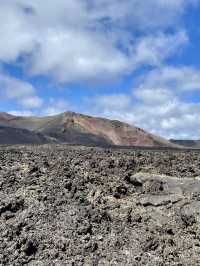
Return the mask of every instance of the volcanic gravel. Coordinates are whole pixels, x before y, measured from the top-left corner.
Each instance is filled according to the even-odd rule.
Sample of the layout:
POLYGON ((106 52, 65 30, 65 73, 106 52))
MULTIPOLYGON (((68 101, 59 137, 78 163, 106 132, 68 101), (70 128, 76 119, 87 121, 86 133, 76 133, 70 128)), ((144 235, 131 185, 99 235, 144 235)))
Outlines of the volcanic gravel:
POLYGON ((89 265, 93 266, 102 265, 146 265, 150 266, 173 265, 181 266, 200 265, 200 153, 196 151, 150 151, 94 148, 62 145, 46 145, 42 146, 0 146, 0 265, 75 265, 89 265))

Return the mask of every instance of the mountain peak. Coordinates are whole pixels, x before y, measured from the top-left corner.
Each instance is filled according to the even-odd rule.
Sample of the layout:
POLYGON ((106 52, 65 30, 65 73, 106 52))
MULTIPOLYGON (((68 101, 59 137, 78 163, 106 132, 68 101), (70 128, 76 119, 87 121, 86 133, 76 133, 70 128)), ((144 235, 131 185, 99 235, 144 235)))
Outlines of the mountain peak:
POLYGON ((6 112, 0 112, 0 120, 6 120, 4 121, 12 119, 16 116, 10 114, 6 112))
POLYGON ((0 126, 12 128, 25 129, 29 131, 42 134, 46 137, 53 138, 55 141, 63 143, 80 144, 104 145, 129 146, 146 146, 151 147, 155 146, 158 147, 162 146, 174 147, 175 145, 164 139, 149 133, 137 127, 131 126, 129 124, 121 122, 117 120, 111 120, 103 118, 90 116, 69 111, 53 116, 39 117, 27 117, 15 116, 5 113, 0 113, 0 126))

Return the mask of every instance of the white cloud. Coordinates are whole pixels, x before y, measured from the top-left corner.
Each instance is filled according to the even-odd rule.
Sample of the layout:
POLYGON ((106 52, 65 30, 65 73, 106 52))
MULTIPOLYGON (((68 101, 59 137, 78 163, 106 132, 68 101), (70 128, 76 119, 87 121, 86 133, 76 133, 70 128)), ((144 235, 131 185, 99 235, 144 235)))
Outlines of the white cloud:
POLYGON ((54 115, 71 110, 72 106, 65 100, 59 99, 50 98, 49 102, 46 104, 46 108, 45 106, 44 109, 41 114, 41 115, 45 115, 49 116, 54 115))
POLYGON ((154 66, 162 64, 164 60, 168 57, 173 55, 177 50, 189 41, 187 36, 185 32, 183 31, 179 31, 174 34, 166 34, 160 33, 145 37, 143 37, 139 39, 134 51, 135 57, 134 64, 137 66, 142 64, 146 65, 150 65, 154 66))
POLYGON ((159 64, 187 41, 187 37, 184 31, 176 29, 175 22, 179 20, 186 7, 194 1, 184 0, 169 1, 157 0, 149 0, 148 2, 139 0, 129 0, 125 1, 113 0, 108 1, 102 0, 96 0, 92 1, 86 0, 60 0, 56 1, 52 0, 43 1, 35 0, 28 1, 22 0, 1 0, 0 21, 1 25, 0 30, 1 39, 0 46, 0 61, 7 62, 13 62, 19 58, 23 59, 24 69, 33 75, 48 75, 56 80, 60 82, 64 82, 104 80, 111 80, 129 72, 143 64, 155 65, 159 64), (172 27, 175 33, 167 34, 161 32, 168 27, 172 27), (135 34, 135 30, 141 32, 139 37, 135 34))
POLYGON ((194 103, 188 102, 184 96, 185 93, 196 92, 200 89, 200 70, 190 67, 167 67, 163 67, 152 71, 138 81, 138 87, 133 90, 133 96, 140 100, 140 101, 137 107, 133 109, 134 117, 134 121, 146 129, 168 137, 175 137, 199 138, 200 132, 200 120, 197 118, 200 111, 200 107, 199 103, 194 103))
POLYGON ((92 110, 93 114, 107 117, 113 119, 118 119, 143 128, 150 132, 169 138, 188 138, 199 139, 200 133, 200 121, 199 117, 200 109, 200 104, 187 101, 187 97, 184 97, 184 93, 193 91, 196 94, 200 88, 200 70, 188 67, 163 67, 152 71, 142 78, 138 79, 138 87, 133 89, 133 94, 128 94, 120 95, 116 94, 112 95, 104 95, 102 100, 101 96, 97 97, 93 100, 96 107, 92 110), (122 104, 112 104, 114 98, 122 102, 122 104), (123 99, 127 99, 124 102, 123 99))
POLYGON ((156 69, 150 72, 139 81, 139 86, 138 90, 146 88, 165 88, 178 91, 191 91, 200 90, 200 70, 193 67, 186 66, 176 67, 169 66, 165 66, 158 69, 156 69))
POLYGON ((163 88, 155 87, 157 88, 149 88, 141 87, 141 88, 133 92, 138 99, 140 99, 144 102, 150 105, 161 104, 165 104, 172 100, 173 99, 175 99, 175 94, 170 90, 163 88))
POLYGON ((35 43, 35 39, 37 35, 36 29, 30 26, 25 15, 24 14, 23 10, 19 7, 14 2, 10 1, 1 1, 0 16, 0 21, 1 25, 0 30, 1 39, 0 46, 0 59, 4 62, 11 62, 16 60, 20 56, 24 54, 22 53, 27 53, 31 52, 34 47, 35 43))
MULTIPOLYGON (((129 107, 130 103, 131 103, 130 98, 129 96, 122 94, 113 94, 111 95, 98 95, 100 96, 96 97, 95 104, 96 102, 95 108, 101 110, 101 109, 106 107, 107 108, 110 110, 120 110, 129 107)), ((92 104, 90 103, 92 102, 88 101, 89 104, 92 104)))
POLYGON ((98 36, 94 33, 92 37, 88 34, 77 31, 56 31, 49 30, 43 38, 40 44, 40 47, 34 55, 32 59, 32 65, 31 74, 43 74, 47 73, 62 82, 66 81, 68 82, 80 80, 85 80, 102 79, 115 76, 115 75, 128 70, 129 63, 127 58, 110 44, 103 36, 98 36))
MULTIPOLYGON (((26 107, 26 103, 23 107, 23 109, 19 110, 12 110, 6 111, 9 113, 13 115, 20 116, 50 116, 59 114, 63 112, 70 111, 72 107, 71 103, 70 105, 66 100, 51 98, 49 100, 43 103, 42 108, 38 110, 28 109, 30 107, 27 103, 27 110, 26 107)), ((32 103, 31 104, 32 106, 32 103)))
POLYGON ((198 4, 199 0, 162 0, 150 0, 146 1, 136 0, 129 0, 125 1, 117 0, 109 0, 111 1, 103 0, 93 0, 93 8, 95 16, 99 18, 99 19, 106 18, 113 23, 118 23, 121 25, 132 26, 136 29, 145 30, 151 30, 167 28, 167 27, 172 26, 174 27, 175 23, 179 20, 184 11, 186 7, 192 4, 198 4))
POLYGON ((32 109, 33 108, 37 108, 41 107, 43 102, 41 98, 40 97, 36 95, 36 90, 30 83, 17 79, 5 74, 2 72, 0 72, 0 93, 1 99, 8 100, 13 100, 17 102, 17 104, 24 108, 28 108, 32 109))
MULTIPOLYGON (((182 51, 183 47, 190 41, 186 30, 180 22, 186 9, 189 5, 198 4, 200 0, 150 0, 146 1, 136 0, 56 0, 48 0, 44 1, 38 0, 1 0, 0 17, 0 63, 20 64, 26 74, 37 76, 43 75, 48 76, 58 82, 65 83, 91 81, 112 81, 145 66, 151 66, 155 68, 144 77, 138 80, 133 94, 127 94, 101 95, 94 100, 97 108, 93 111, 101 115, 122 120, 135 124, 153 132, 170 137, 175 133, 177 137, 185 136, 196 137, 200 135, 200 126, 197 118, 200 110, 199 104, 186 102, 181 95, 192 91, 196 92, 200 87, 200 71, 191 67, 165 67, 167 59, 182 51)), ((31 112, 43 114, 55 114, 73 108, 68 102, 53 99, 47 104, 37 95, 37 90, 29 83, 9 76, 0 71, 0 97, 16 102, 27 113, 31 112), (36 110, 43 107, 43 111, 36 110)))
POLYGON ((34 113, 28 110, 21 111, 15 110, 12 110, 8 111, 8 113, 13 115, 16 116, 34 116, 34 113))
POLYGON ((38 108, 42 106, 43 101, 42 99, 35 95, 34 97, 34 95, 29 97, 24 98, 19 101, 22 106, 26 108, 38 108))

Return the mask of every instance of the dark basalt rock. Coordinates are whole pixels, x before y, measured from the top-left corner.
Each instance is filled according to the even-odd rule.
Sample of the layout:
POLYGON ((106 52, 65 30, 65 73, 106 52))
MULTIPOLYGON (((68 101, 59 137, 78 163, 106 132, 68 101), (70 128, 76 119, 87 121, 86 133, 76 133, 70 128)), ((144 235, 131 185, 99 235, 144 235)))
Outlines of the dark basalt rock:
POLYGON ((43 146, 13 146, 0 148, 0 265, 81 265, 106 265, 157 266, 164 265, 173 266, 181 265, 185 266, 192 265, 196 266, 200 265, 199 255, 200 251, 200 172, 199 167, 200 153, 193 151, 145 151, 95 148, 61 145, 45 145, 43 146))
POLYGON ((37 245, 36 241, 28 240, 25 244, 24 248, 23 249, 24 253, 28 256, 30 256, 34 255, 37 251, 37 245))

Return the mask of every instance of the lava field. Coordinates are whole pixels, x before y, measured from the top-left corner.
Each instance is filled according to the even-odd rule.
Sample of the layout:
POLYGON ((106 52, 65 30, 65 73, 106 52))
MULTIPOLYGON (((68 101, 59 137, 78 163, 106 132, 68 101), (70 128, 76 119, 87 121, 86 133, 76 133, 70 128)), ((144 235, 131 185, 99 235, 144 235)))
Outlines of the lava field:
POLYGON ((0 265, 27 265, 40 266, 58 265, 81 266, 125 265, 138 266, 144 265, 151 266, 174 265, 179 266, 200 265, 200 151, 179 151, 163 150, 159 151, 126 149, 109 149, 78 146, 56 145, 45 145, 41 146, 0 146, 0 265))

